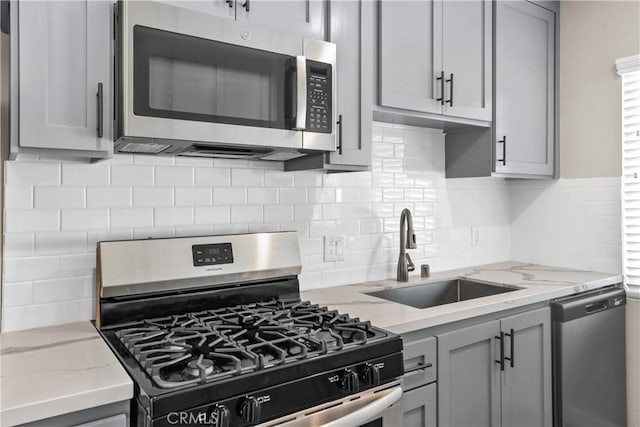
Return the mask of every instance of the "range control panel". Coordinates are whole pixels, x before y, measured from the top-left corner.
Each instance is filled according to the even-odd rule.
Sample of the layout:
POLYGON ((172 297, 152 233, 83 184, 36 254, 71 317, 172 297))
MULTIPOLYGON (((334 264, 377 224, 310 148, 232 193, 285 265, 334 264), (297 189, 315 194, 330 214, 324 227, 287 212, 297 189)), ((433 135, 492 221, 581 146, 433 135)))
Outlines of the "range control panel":
POLYGON ((332 133, 332 68, 330 64, 307 60, 307 117, 306 130, 311 132, 324 133, 332 133))
POLYGON ((193 263, 194 267, 234 263, 233 262, 233 255, 231 243, 220 243, 216 244, 194 245, 192 247, 193 263))

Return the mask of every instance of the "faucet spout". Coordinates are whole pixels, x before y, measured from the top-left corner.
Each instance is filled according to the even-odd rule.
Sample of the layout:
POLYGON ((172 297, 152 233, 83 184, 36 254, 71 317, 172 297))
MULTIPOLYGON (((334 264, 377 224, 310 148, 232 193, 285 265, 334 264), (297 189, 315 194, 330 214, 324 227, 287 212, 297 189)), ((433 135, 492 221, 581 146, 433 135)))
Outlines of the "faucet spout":
POLYGON ((402 210, 400 218, 400 251, 397 270, 397 281, 406 282, 408 281, 408 273, 416 268, 415 267, 409 256, 406 252, 406 249, 413 249, 417 248, 415 233, 413 227, 411 212, 406 208, 402 210))

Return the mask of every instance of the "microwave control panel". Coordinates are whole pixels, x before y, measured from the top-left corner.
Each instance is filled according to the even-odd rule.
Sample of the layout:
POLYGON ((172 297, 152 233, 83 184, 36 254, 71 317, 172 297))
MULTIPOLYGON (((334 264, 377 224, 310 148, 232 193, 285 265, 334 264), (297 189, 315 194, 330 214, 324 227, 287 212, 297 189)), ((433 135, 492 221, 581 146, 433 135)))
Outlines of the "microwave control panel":
POLYGON ((233 255, 231 243, 220 243, 216 244, 194 245, 192 247, 193 263, 194 267, 224 264, 228 264, 233 263, 233 255))
POLYGON ((306 130, 319 133, 332 133, 332 68, 330 64, 307 60, 307 117, 306 130))

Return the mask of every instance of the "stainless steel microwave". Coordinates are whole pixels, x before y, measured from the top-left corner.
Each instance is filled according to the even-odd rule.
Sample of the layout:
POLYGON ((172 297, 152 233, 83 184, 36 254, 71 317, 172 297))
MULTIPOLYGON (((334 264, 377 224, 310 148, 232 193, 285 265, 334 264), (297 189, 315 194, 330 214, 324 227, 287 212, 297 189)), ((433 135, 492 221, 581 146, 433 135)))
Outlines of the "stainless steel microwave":
POLYGON ((116 8, 116 59, 115 152, 192 156, 284 160, 301 156, 310 151, 334 151, 336 146, 336 44, 271 29, 253 26, 227 19, 150 1, 120 1, 116 8))

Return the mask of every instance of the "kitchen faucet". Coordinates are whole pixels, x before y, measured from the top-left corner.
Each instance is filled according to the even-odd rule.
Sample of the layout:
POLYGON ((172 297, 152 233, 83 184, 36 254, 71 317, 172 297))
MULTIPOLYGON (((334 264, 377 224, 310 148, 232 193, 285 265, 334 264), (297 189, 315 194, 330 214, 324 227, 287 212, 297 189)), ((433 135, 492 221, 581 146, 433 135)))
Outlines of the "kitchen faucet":
POLYGON ((409 280, 408 273, 415 270, 415 267, 408 253, 406 253, 406 249, 413 249, 417 248, 416 241, 416 237, 413 229, 412 216, 410 210, 406 208, 402 210, 400 218, 400 251, 397 270, 397 281, 402 282, 406 282, 409 280), (406 235, 404 234, 405 224, 406 226, 406 235))

